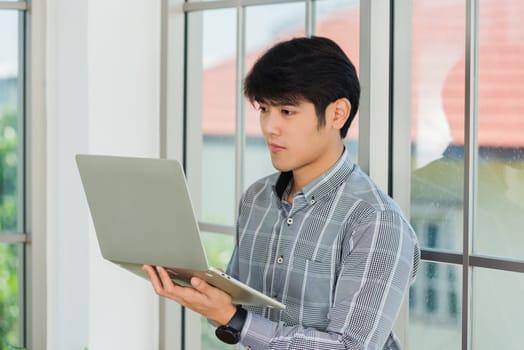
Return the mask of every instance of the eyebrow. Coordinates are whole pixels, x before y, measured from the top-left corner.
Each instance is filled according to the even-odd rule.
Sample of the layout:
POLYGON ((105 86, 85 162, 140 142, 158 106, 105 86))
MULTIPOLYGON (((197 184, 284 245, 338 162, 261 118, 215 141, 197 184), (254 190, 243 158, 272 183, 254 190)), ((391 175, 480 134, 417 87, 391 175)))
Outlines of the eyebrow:
POLYGON ((286 98, 277 100, 265 99, 260 99, 262 100, 255 99, 254 101, 259 104, 265 104, 278 107, 285 106, 296 106, 300 105, 303 101, 302 99, 290 99, 292 98, 286 98))

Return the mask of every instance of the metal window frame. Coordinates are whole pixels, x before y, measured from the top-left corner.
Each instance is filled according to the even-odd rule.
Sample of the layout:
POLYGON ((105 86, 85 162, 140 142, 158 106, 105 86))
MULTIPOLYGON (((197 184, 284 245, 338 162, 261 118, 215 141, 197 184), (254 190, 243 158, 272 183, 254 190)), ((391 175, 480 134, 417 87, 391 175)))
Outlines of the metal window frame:
POLYGON ((465 108, 464 163, 464 203, 462 269, 462 292, 462 349, 466 350, 471 348, 472 323, 470 319, 472 294, 471 289, 472 283, 470 271, 470 259, 473 235, 476 230, 476 221, 478 213, 477 206, 478 174, 478 87, 479 24, 479 8, 478 0, 466 0, 466 31, 465 64, 465 108))
MULTIPOLYGON (((246 29, 246 10, 245 6, 238 6, 236 9, 237 15, 236 22, 236 73, 235 100, 236 104, 235 121, 235 182, 234 186, 235 190, 234 195, 235 203, 239 203, 241 197, 244 190, 244 178, 245 158, 246 146, 245 123, 245 100, 243 96, 245 68, 246 29)), ((235 222, 237 218, 237 213, 235 210, 235 222)))
POLYGON ((47 153, 46 142, 46 107, 45 103, 46 41, 46 1, 27 1, 27 11, 26 74, 27 88, 26 95, 26 112, 28 116, 26 127, 26 168, 26 206, 27 214, 26 228, 31 237, 26 246, 27 257, 26 266, 26 276, 27 280, 26 291, 26 310, 27 314, 25 346, 35 350, 46 349, 47 331, 46 238, 47 219, 46 214, 46 189, 47 185, 46 170, 47 153))
POLYGON ((1 234, 0 235, 0 243, 9 243, 7 244, 14 243, 26 243, 31 241, 31 238, 29 234, 25 233, 17 233, 5 232, 1 234))
MULTIPOLYGON (((411 68, 412 44, 411 40, 412 26, 412 15, 411 0, 390 0, 390 54, 391 66, 389 86, 389 117, 390 129, 388 133, 390 137, 390 157, 389 161, 390 171, 388 178, 388 184, 389 192, 402 209, 407 217, 410 217, 410 194, 411 174, 405 170, 411 168, 411 118, 399 118, 395 116, 411 116, 411 68)), ((395 324, 395 331, 403 344, 408 344, 409 300, 405 300, 395 324)))
MULTIPOLYGON (((509 272, 524 273, 524 261, 516 259, 504 259, 490 256, 476 255, 469 255, 468 262, 468 266, 473 267, 484 268, 509 272)), ((433 249, 421 249, 421 256, 422 260, 433 262, 447 263, 450 264, 463 265, 463 254, 456 252, 449 252, 433 249)))
POLYGON ((5 10, 3 9, 12 10, 16 10, 25 11, 29 10, 30 6, 30 2, 28 1, 18 1, 14 2, 4 1, 0 1, 0 10, 5 10))
POLYGON ((361 89, 359 127, 359 150, 358 157, 361 168, 368 173, 379 187, 388 193, 389 160, 390 154, 389 150, 390 142, 388 123, 384 123, 384 119, 390 114, 389 108, 390 100, 389 86, 390 82, 390 21, 391 12, 389 0, 377 0, 375 1, 361 1, 360 8, 360 77, 361 89))
MULTIPOLYGON (((186 15, 181 9, 185 0, 162 0, 160 8, 160 34, 161 38, 160 71, 160 101, 159 146, 161 158, 174 158, 182 160, 185 165, 185 125, 186 105, 185 100, 186 82, 185 65, 186 67, 187 35, 186 15)), ((178 304, 159 298, 159 331, 158 335, 159 350, 176 349, 184 349, 185 337, 184 310, 178 304)))
MULTIPOLYGON (((18 178, 18 200, 19 206, 18 211, 17 232, 27 232, 27 224, 29 219, 27 216, 27 187, 26 185, 28 174, 26 170, 26 165, 28 160, 26 147, 27 141, 27 133, 26 126, 29 116, 26 111, 27 72, 28 70, 27 60, 29 56, 28 54, 28 18, 26 10, 19 10, 18 18, 19 46, 18 51, 19 70, 18 83, 18 105, 19 121, 18 132, 19 134, 18 147, 19 171, 18 178)), ((19 320, 19 340, 21 344, 27 343, 27 329, 26 325, 27 321, 27 287, 28 283, 26 275, 27 266, 26 261, 26 244, 20 244, 18 249, 19 269, 19 292, 19 308, 19 312, 21 316, 19 320)))
POLYGON ((198 11, 210 10, 217 9, 236 8, 253 6, 264 5, 270 5, 287 3, 300 2, 305 3, 313 0, 221 0, 217 1, 187 2, 183 4, 183 11, 187 12, 198 11))

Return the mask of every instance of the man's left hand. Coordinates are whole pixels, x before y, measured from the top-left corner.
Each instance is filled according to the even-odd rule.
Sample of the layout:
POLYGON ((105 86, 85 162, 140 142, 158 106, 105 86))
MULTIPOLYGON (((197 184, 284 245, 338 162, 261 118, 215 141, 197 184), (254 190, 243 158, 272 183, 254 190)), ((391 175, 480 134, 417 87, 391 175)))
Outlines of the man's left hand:
POLYGON ((236 308, 232 302, 231 296, 225 292, 208 284, 208 283, 196 277, 192 277, 190 282, 193 288, 183 287, 173 282, 164 268, 159 266, 143 265, 142 269, 147 272, 153 287, 156 293, 161 296, 172 300, 200 314, 208 319, 216 325, 226 325, 236 312, 236 308))

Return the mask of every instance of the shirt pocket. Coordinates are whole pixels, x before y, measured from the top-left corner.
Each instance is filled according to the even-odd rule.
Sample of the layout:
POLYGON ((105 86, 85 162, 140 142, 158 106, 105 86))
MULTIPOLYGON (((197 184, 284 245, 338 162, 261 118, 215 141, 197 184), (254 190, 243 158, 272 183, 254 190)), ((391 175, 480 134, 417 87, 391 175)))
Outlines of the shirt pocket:
POLYGON ((329 299, 330 289, 332 285, 335 268, 332 263, 331 249, 319 247, 315 252, 315 247, 307 247, 303 246, 297 248, 295 252, 292 269, 297 277, 295 280, 296 282, 301 281, 300 285, 301 289, 302 298, 312 301, 320 297, 327 303, 327 299, 329 299))
POLYGON ((297 314, 293 317, 298 323, 306 327, 313 327, 319 329, 325 329, 329 321, 328 316, 329 310, 332 303, 333 287, 333 269, 330 262, 329 254, 323 251, 323 254, 317 254, 314 260, 311 254, 296 254, 294 260, 289 282, 288 297, 297 307, 290 307, 290 311, 296 310, 297 314))
POLYGON ((321 245, 317 245, 316 242, 303 242, 296 245, 294 252, 294 256, 296 260, 310 261, 314 265, 330 265, 331 260, 332 246, 326 247, 321 245))

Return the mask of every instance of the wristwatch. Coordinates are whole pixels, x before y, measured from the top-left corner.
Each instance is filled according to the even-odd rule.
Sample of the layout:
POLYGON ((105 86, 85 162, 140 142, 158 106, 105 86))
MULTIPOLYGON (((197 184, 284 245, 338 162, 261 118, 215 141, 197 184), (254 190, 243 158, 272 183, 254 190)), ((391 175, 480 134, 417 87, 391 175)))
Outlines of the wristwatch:
POLYGON ((243 309, 241 305, 236 305, 237 309, 235 313, 229 322, 225 325, 220 326, 215 330, 215 334, 217 338, 224 342, 228 344, 237 344, 240 340, 241 332, 245 322, 247 315, 247 310, 243 309))

